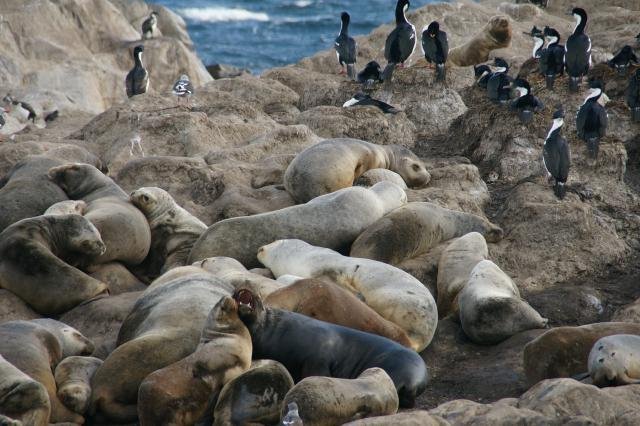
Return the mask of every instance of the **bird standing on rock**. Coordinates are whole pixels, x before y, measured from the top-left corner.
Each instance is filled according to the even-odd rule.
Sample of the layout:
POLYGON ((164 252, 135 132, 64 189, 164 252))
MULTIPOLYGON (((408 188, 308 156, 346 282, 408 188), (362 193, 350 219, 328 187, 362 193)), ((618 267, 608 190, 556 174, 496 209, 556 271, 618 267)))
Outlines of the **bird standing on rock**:
POLYGON ((587 74, 591 65, 591 41, 589 37, 585 32, 588 17, 586 11, 581 8, 574 8, 571 13, 576 20, 576 26, 573 33, 568 39, 565 46, 565 63, 567 74, 570 76, 569 87, 571 91, 576 92, 583 76, 587 74))
POLYGON ((382 101, 372 98, 368 95, 359 92, 354 95, 353 98, 344 103, 343 107, 360 106, 365 106, 369 105, 378 107, 384 114, 388 113, 395 114, 401 112, 398 109, 382 101))
POLYGON ((631 110, 631 115, 634 122, 640 123, 640 69, 637 69, 630 79, 626 92, 626 98, 627 104, 631 110))
POLYGON ((341 66, 341 74, 344 73, 344 69, 346 65, 346 73, 350 79, 355 80, 356 78, 355 65, 357 58, 357 45, 355 40, 349 36, 348 31, 350 20, 350 15, 346 12, 342 12, 341 17, 341 28, 338 36, 335 40, 335 48, 339 63, 341 66))
POLYGON ((446 32, 440 30, 439 22, 433 21, 422 31, 422 41, 421 43, 423 52, 428 63, 434 63, 436 67, 436 80, 441 81, 445 80, 445 65, 447 58, 449 49, 448 46, 448 41, 446 32))
POLYGON ((567 192, 565 187, 568 177, 570 166, 570 153, 569 146, 566 140, 562 135, 562 128, 564 124, 564 111, 561 106, 553 115, 553 124, 545 140, 543 151, 543 165, 549 180, 553 185, 555 195, 562 200, 567 192))
POLYGON ((538 112, 544 108, 543 103, 531 93, 531 88, 529 83, 525 79, 517 78, 514 83, 514 91, 518 93, 518 97, 511 103, 511 107, 519 111, 519 117, 522 123, 526 124, 532 121, 534 112, 538 112))
POLYGON ((508 76, 509 66, 505 60, 501 58, 495 58, 494 65, 496 67, 496 71, 492 73, 487 83, 488 98, 494 102, 503 104, 507 103, 510 97, 512 78, 508 76))
POLYGON ((488 81, 491 76, 492 72, 491 68, 487 65, 483 64, 484 65, 474 65, 474 74, 476 79, 476 83, 480 88, 486 89, 488 81))
POLYGON ((142 24, 142 39, 149 39, 153 37, 157 29, 157 21, 158 13, 154 11, 150 15, 142 24))
POLYGON ((590 82, 590 89, 584 103, 578 111, 576 122, 578 136, 586 142, 589 154, 592 159, 597 160, 599 149, 599 140, 605 136, 608 123, 608 117, 604 107, 598 101, 603 93, 603 85, 601 81, 595 80, 590 82))
POLYGON ((127 75, 125 79, 127 96, 130 97, 141 94, 146 93, 149 85, 149 75, 142 62, 142 54, 145 46, 139 45, 135 47, 133 54, 135 64, 131 71, 127 75))
POLYGON ((543 31, 534 26, 530 33, 525 33, 533 38, 534 42, 534 46, 532 52, 532 58, 540 58, 543 48, 545 40, 543 31))
POLYGON ((363 85, 365 89, 371 88, 375 83, 381 81, 381 68, 378 62, 374 61, 370 61, 365 67, 357 76, 357 81, 363 85))
POLYGON ((382 74, 383 81, 390 81, 392 77, 396 65, 404 66, 404 62, 410 57, 414 50, 416 45, 416 31, 414 25, 407 20, 405 13, 408 9, 410 5, 409 0, 398 0, 395 11, 396 27, 388 36, 385 43, 385 58, 388 62, 382 74))
POLYGON ((553 90, 554 83, 556 77, 564 73, 565 46, 559 44, 560 36, 557 30, 546 26, 543 31, 543 34, 547 43, 546 48, 542 49, 540 56, 540 62, 539 66, 541 74, 545 77, 546 85, 547 89, 553 90))
POLYGON ((185 98, 187 99, 187 105, 189 105, 189 101, 190 97, 194 92, 194 88, 187 74, 184 74, 174 83, 172 91, 174 95, 178 96, 178 99, 185 98))
POLYGON ((626 75, 629 66, 632 62, 638 65, 638 59, 633 50, 631 46, 625 45, 618 54, 615 55, 612 59, 608 61, 608 65, 618 71, 618 74, 623 76, 626 75))

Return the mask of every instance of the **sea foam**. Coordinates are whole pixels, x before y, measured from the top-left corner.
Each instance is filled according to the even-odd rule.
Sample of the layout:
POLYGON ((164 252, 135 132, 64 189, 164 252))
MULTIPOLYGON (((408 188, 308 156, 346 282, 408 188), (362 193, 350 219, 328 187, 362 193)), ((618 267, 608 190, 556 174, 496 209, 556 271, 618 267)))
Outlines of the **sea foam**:
POLYGON ((257 12, 253 12, 245 9, 237 8, 211 7, 207 7, 205 8, 186 8, 178 9, 178 13, 184 17, 192 20, 204 22, 218 22, 241 21, 259 21, 264 22, 269 21, 269 16, 265 13, 257 12))

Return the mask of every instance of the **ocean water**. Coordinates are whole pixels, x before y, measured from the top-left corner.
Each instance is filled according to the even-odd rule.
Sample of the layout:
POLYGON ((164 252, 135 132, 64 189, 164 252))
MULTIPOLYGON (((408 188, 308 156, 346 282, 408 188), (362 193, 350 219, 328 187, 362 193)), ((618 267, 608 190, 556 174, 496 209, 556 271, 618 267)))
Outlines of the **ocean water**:
MULTIPOLYGON (((198 54, 205 64, 223 63, 249 69, 257 74, 266 69, 296 62, 321 50, 332 47, 340 27, 340 13, 345 10, 351 14, 350 35, 367 34, 377 26, 394 21, 395 0, 178 0, 154 0, 154 2, 168 7, 184 18, 198 54)), ((411 10, 424 5, 434 0, 411 0, 411 10)))

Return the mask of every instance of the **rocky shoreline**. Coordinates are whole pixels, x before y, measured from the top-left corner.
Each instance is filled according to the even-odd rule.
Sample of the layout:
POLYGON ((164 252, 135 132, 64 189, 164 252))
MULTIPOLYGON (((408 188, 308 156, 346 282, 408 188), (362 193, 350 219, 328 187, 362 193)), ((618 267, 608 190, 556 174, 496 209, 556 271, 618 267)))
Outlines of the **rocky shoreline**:
MULTIPOLYGON (((127 194, 142 187, 160 187, 169 193, 180 207, 210 227, 222 220, 277 211, 297 204, 284 186, 284 173, 297 154, 325 139, 358 138, 380 146, 397 145, 408 148, 422 160, 431 178, 425 187, 405 189, 408 203, 427 203, 475 215, 505 230, 501 241, 487 242, 488 256, 516 285, 523 299, 555 328, 611 322, 614 329, 640 323, 640 170, 637 165, 640 127, 632 122, 623 95, 632 69, 623 77, 603 63, 624 45, 636 46, 640 5, 632 1, 580 2, 590 12, 589 31, 593 44, 593 65, 589 76, 605 80, 609 129, 595 166, 589 159, 583 142, 575 134, 577 110, 584 101, 584 93, 569 93, 565 75, 557 80, 555 91, 546 90, 544 77, 526 71, 532 45, 530 27, 552 25, 566 38, 574 24, 565 13, 572 2, 556 0, 546 8, 491 0, 432 4, 407 14, 417 29, 436 19, 447 29, 450 46, 460 46, 497 14, 510 22, 511 46, 490 53, 508 60, 514 75, 525 75, 546 107, 528 124, 521 124, 516 114, 491 103, 475 84, 472 67, 448 67, 446 83, 437 82, 417 48, 407 68, 395 70, 393 82, 377 85, 369 94, 400 109, 398 114, 386 114, 374 107, 342 108, 343 104, 360 90, 360 85, 338 74, 334 50, 326 50, 289 66, 269 70, 258 76, 213 79, 195 54, 183 20, 165 7, 147 5, 143 0, 57 1, 50 0, 0 1, 4 39, 0 46, 0 88, 32 104, 40 118, 48 111, 59 110, 59 118, 52 122, 22 123, 10 116, 0 134, 0 203, 13 204, 21 183, 6 174, 36 156, 95 165, 127 194), (541 170, 542 147, 557 103, 565 105, 565 136, 570 146, 572 163, 566 198, 558 201, 541 170), (126 100, 123 78, 131 66, 130 51, 140 41, 139 26, 152 10, 159 13, 160 36, 143 42, 151 83, 149 92, 126 100), (186 72, 197 89, 189 106, 179 105, 169 91, 176 78, 186 72)), ((628 425, 640 423, 640 384, 601 388, 569 378, 582 371, 541 377, 545 380, 529 383, 524 358, 525 347, 535 346, 546 329, 525 330, 495 345, 474 344, 454 318, 439 319, 433 341, 420 354, 429 369, 429 382, 414 411, 401 410, 397 417, 359 420, 352 424, 569 424, 628 425)), ((111 286, 110 297, 82 304, 56 317, 97 343, 93 356, 103 359, 115 348, 118 329, 148 286, 137 269, 122 267, 115 272, 84 271, 111 286)), ((437 298, 439 261, 450 239, 394 265, 418 279, 437 298)), ((383 63, 384 41, 392 26, 385 25, 358 39, 358 67, 373 59, 383 63)), ((5 289, 0 289, 0 324, 43 316, 5 289)), ((100 418, 87 416, 89 424, 104 424, 100 418)), ((640 335, 639 326, 626 334, 640 335)))

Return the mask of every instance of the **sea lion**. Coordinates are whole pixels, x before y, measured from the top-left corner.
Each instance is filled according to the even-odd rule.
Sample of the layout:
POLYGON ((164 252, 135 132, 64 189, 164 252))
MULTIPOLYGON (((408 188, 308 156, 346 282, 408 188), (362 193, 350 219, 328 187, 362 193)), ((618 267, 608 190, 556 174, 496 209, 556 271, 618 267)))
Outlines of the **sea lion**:
POLYGON ((81 200, 66 200, 54 204, 49 207, 42 215, 64 215, 73 214, 84 215, 87 206, 85 202, 81 200))
POLYGON ((473 214, 447 209, 428 202, 412 202, 391 212, 366 229, 354 242, 351 248, 350 256, 377 260, 394 265, 398 265, 404 261, 425 253, 444 241, 464 235, 470 232, 480 232, 488 242, 499 242, 503 236, 503 230, 482 217, 473 214))
POLYGON ((82 356, 71 356, 64 359, 56 366, 54 376, 57 388, 57 395, 61 402, 68 408, 74 412, 79 414, 84 415, 90 402, 91 392, 91 387, 90 382, 97 369, 103 362, 102 360, 94 357, 82 356))
POLYGON ((199 345, 193 353, 179 361, 152 373, 143 380, 138 391, 138 416, 141 425, 194 425, 207 411, 209 400, 214 401, 224 385, 248 369, 251 363, 252 345, 249 332, 238 316, 238 304, 230 297, 223 297, 210 312, 203 330, 199 345))
POLYGON ((120 328, 115 350, 106 358, 104 363, 97 371, 92 381, 93 393, 89 413, 100 413, 112 422, 126 423, 135 421, 138 415, 136 405, 139 384, 151 373, 176 362, 193 353, 197 346, 208 315, 220 299, 233 293, 233 287, 215 277, 201 268, 187 266, 172 269, 153 282, 138 299, 120 328))
POLYGON ((233 297, 238 303, 240 317, 249 330, 253 344, 253 359, 270 359, 283 363, 296 382, 308 376, 322 376, 355 379, 366 369, 376 367, 383 369, 393 381, 402 407, 413 407, 415 400, 426 388, 428 379, 426 365, 420 356, 415 352, 383 337, 324 322, 296 313, 264 306, 261 298, 244 289, 235 292, 233 297))
POLYGON ((361 175, 354 183, 354 185, 364 186, 369 187, 374 185, 379 182, 384 181, 389 181, 394 183, 404 189, 408 188, 403 178, 397 173, 393 171, 387 169, 379 168, 368 170, 361 175))
POLYGON ((46 320, 12 321, 0 325, 0 355, 17 368, 44 386, 48 395, 51 406, 50 423, 67 422, 84 424, 82 416, 72 412, 65 407, 58 398, 53 372, 56 366, 65 356, 86 355, 93 351, 93 345, 76 330, 58 321, 47 319, 46 320))
POLYGON ((138 291, 142 291, 146 289, 146 285, 122 264, 117 261, 108 263, 93 265, 87 268, 87 273, 92 277, 104 283, 108 286, 110 295, 113 296, 124 293, 138 291))
POLYGON ((294 385, 293 379, 287 370, 281 363, 271 360, 258 360, 251 363, 250 369, 227 383, 219 394, 214 411, 214 419, 213 426, 220 426, 244 424, 277 424, 280 417, 280 408, 286 394, 294 385))
POLYGON ((499 15, 492 17, 479 33, 475 34, 468 42, 460 46, 455 47, 449 50, 448 63, 457 66, 470 66, 485 62, 489 59, 489 55, 492 50, 508 47, 511 43, 512 29, 509 16, 499 15))
POLYGON ((96 226, 106 246, 106 252, 96 259, 94 263, 106 263, 116 260, 132 265, 137 265, 145 259, 149 251, 151 242, 151 232, 147 220, 142 212, 132 205, 127 194, 110 178, 94 167, 88 164, 73 163, 51 168, 48 173, 50 179, 62 189, 70 199, 83 201, 88 205, 84 216, 96 226))
POLYGON ((212 257, 194 263, 193 266, 198 266, 211 273, 216 277, 232 285, 234 289, 247 288, 264 298, 270 294, 284 287, 284 286, 277 281, 249 271, 237 260, 227 257, 212 257))
POLYGON ((601 387, 616 385, 640 384, 640 336, 623 334, 618 334, 604 337, 598 340, 594 345, 589 355, 588 360, 589 374, 594 385, 601 387))
POLYGON ((604 337, 619 334, 640 335, 640 324, 617 322, 603 322, 575 327, 571 326, 552 328, 525 345, 523 353, 523 365, 529 386, 545 379, 567 377, 571 377, 588 371, 588 359, 590 352, 598 340, 604 337))
POLYGON ((297 203, 305 203, 319 196, 352 186, 357 179, 367 170, 379 168, 389 169, 399 174, 409 187, 422 187, 429 182, 430 176, 421 160, 407 148, 397 145, 378 145, 357 139, 343 138, 328 139, 307 148, 297 155, 287 168, 284 175, 284 187, 297 203))
POLYGON ((5 322, 17 320, 29 320, 42 317, 32 309, 21 299, 16 295, 7 290, 0 289, 0 324, 5 322))
POLYGON ((105 284, 94 279, 72 265, 89 261, 104 253, 105 246, 97 229, 83 216, 73 214, 61 216, 39 216, 19 221, 4 230, 0 235, 0 286, 14 293, 39 313, 45 315, 56 315, 67 311, 82 302, 109 293, 105 284))
POLYGON ((385 319, 350 292, 335 284, 315 279, 302 279, 270 294, 265 300, 266 305, 277 308, 299 313, 319 320, 386 337, 407 347, 411 347, 411 343, 405 332, 397 325, 385 319))
POLYGON ((396 414, 399 402, 394 383, 386 372, 380 368, 370 368, 363 371, 356 379, 341 379, 326 377, 307 377, 295 385, 286 395, 283 405, 282 417, 286 416, 288 404, 294 402, 298 405, 298 409, 305 426, 327 426, 340 424, 367 417, 396 414))
POLYGON ((474 342, 480 344, 496 344, 515 334, 526 330, 546 327, 548 320, 544 318, 520 297, 519 290, 513 281, 499 267, 489 260, 482 260, 474 267, 469 276, 468 282, 458 294, 459 315, 462 328, 467 336, 474 342))
POLYGON ((349 187, 316 198, 303 205, 298 205, 271 212, 250 216, 232 218, 215 223, 201 236, 194 246, 190 256, 190 263, 214 256, 224 256, 233 258, 241 262, 246 268, 260 266, 255 254, 260 247, 282 238, 297 238, 318 246, 339 249, 347 248, 366 228, 392 210, 406 203, 406 194, 401 188, 391 182, 382 182, 370 188, 358 187, 349 187))
POLYGON ((33 379, 10 363, 0 354, 0 413, 21 422, 25 425, 46 426, 50 417, 51 407, 47 390, 42 384, 33 379))
POLYGON ((431 294, 420 281, 402 270, 380 262, 343 256, 332 250, 313 246, 300 240, 280 240, 259 248, 258 259, 273 272, 276 277, 287 274, 292 274, 307 278, 318 278, 325 277, 362 298, 366 304, 384 318, 401 327, 410 339, 412 348, 417 351, 422 351, 431 341, 435 332, 438 317, 436 303, 431 294))
POLYGON ((177 204, 169 193, 160 188, 154 187, 144 187, 134 191, 130 195, 130 199, 134 206, 141 210, 147 218, 151 231, 151 249, 144 263, 150 269, 146 272, 154 278, 174 267, 187 265, 189 254, 195 242, 207 228, 204 223, 177 204))
POLYGON ((439 317, 443 318, 451 313, 457 318, 459 309, 457 297, 459 293, 464 287, 468 283, 470 274, 477 263, 488 258, 488 248, 484 238, 479 232, 471 232, 463 236, 454 240, 446 247, 441 256, 438 264, 437 287, 437 302, 439 317))
POLYGON ((0 426, 23 426, 23 422, 22 421, 13 419, 1 414, 0 415, 0 426))

